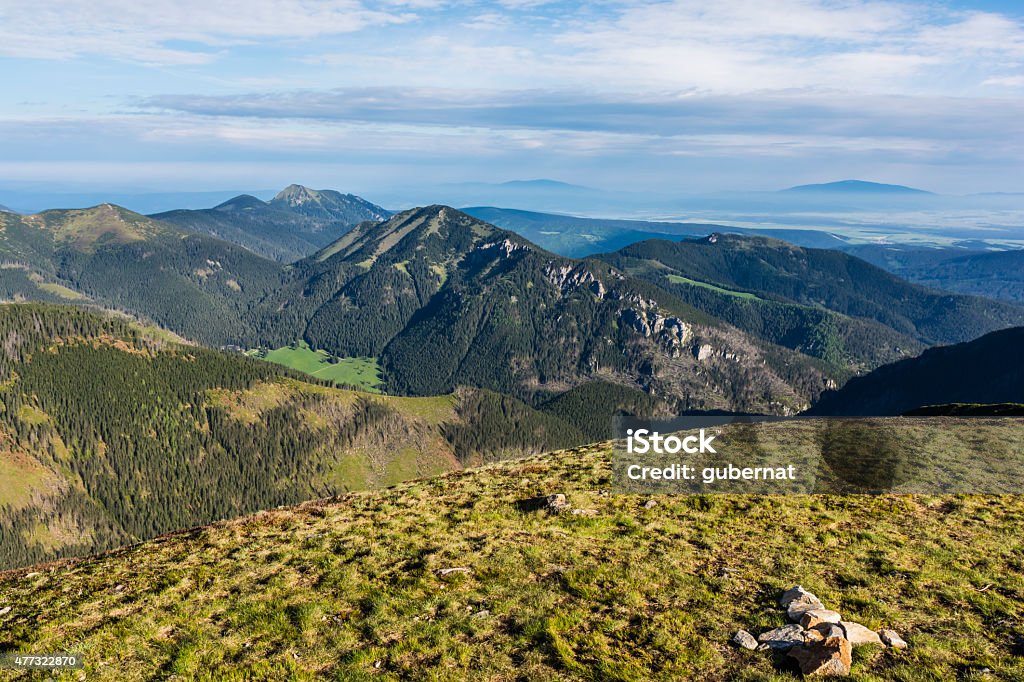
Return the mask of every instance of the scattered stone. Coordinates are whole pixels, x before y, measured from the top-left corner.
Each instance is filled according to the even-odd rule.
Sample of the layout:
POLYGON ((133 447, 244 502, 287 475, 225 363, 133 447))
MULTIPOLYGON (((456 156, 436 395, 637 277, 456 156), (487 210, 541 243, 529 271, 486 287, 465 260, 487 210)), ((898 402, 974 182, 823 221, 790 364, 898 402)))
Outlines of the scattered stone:
POLYGON ((598 509, 590 509, 576 508, 571 510, 571 514, 581 516, 585 516, 589 517, 598 515, 598 509))
POLYGON ((881 641, 889 647, 901 650, 907 648, 908 646, 907 642, 902 639, 898 633, 890 629, 884 629, 879 632, 881 641))
POLYGON ((6 615, 12 611, 12 607, 10 606, 5 606, 7 607, 0 608, 0 616, 6 615))
POLYGON ((482 618, 490 616, 491 611, 484 609, 473 614, 471 617, 475 619, 482 618))
POLYGON ((872 630, 858 623, 849 621, 840 621, 840 625, 844 632, 845 636, 850 642, 852 646, 873 645, 883 646, 883 644, 878 634, 872 630))
POLYGON ((842 619, 841 615, 837 612, 826 609, 814 609, 804 612, 801 616, 799 622, 806 629, 812 628, 823 623, 839 623, 842 619))
POLYGON ((804 676, 846 676, 850 674, 852 662, 852 646, 849 641, 842 637, 829 637, 821 641, 794 647, 789 651, 789 655, 797 661, 804 676))
POLYGON ((472 573, 472 569, 468 567, 453 567, 449 568, 438 569, 437 572, 440 576, 446 576, 450 574, 457 573, 462 573, 467 574, 472 573))
POLYGON ((569 509, 570 507, 564 494, 553 494, 547 496, 545 499, 546 509, 551 512, 556 513, 560 513, 569 509))
POLYGON ((758 641, 775 650, 785 651, 795 646, 804 642, 804 629, 799 625, 791 624, 765 632, 758 636, 758 641))
POLYGON ((732 642, 745 649, 754 650, 758 648, 759 642, 747 631, 742 629, 737 631, 732 640, 732 642))
POLYGON ((654 498, 650 498, 641 506, 645 509, 651 509, 658 505, 658 501, 654 498))
POLYGON ((30 572, 23 576, 27 579, 31 579, 39 576, 42 574, 39 572, 30 572))

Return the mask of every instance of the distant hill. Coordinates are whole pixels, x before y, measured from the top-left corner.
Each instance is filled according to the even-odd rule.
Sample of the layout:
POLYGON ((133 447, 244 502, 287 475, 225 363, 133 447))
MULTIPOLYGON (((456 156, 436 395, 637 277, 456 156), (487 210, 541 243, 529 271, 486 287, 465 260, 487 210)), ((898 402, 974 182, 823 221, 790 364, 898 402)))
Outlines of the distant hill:
POLYGON ((826 193, 849 194, 921 195, 931 195, 931 192, 901 185, 878 183, 859 180, 845 180, 835 182, 801 185, 780 191, 786 193, 826 193))
POLYGON ((660 240, 637 243, 610 254, 594 256, 630 274, 656 284, 709 315, 720 318, 757 337, 818 357, 840 366, 869 369, 923 349, 927 345, 965 341, 994 330, 1024 324, 1024 308, 974 297, 951 295, 910 284, 881 269, 848 254, 830 250, 806 249, 773 239, 724 234, 672 242, 660 240))
POLYGON ((260 255, 281 262, 290 262, 310 255, 339 237, 354 225, 367 220, 380 221, 390 216, 390 212, 357 196, 329 190, 314 190, 298 185, 291 185, 266 202, 249 195, 239 195, 211 209, 170 211, 150 216, 189 230, 203 233, 238 244, 260 255))
POLYGON ((961 242, 950 246, 934 247, 871 244, 851 246, 847 251, 909 281, 947 291, 985 297, 1020 304, 1024 303, 1024 249, 993 250, 990 246, 966 242, 961 242))
POLYGON ((14 213, 14 211, 6 206, 0 205, 0 212, 3 212, 14 213))
POLYGON ((884 366, 862 377, 852 379, 840 390, 824 394, 808 413, 814 415, 864 415, 879 416, 903 414, 922 407, 958 403, 992 404, 1003 403, 1024 403, 1024 326, 993 332, 970 342, 925 350, 920 356, 884 366))
POLYGON ((466 213, 502 228, 516 232, 544 248, 562 255, 576 258, 612 251, 646 239, 705 236, 712 233, 757 234, 783 239, 800 246, 820 248, 843 248, 848 244, 845 240, 827 232, 807 229, 757 229, 692 222, 628 220, 592 218, 485 206, 461 209, 466 213))
POLYGON ((294 372, 235 353, 229 354, 178 343, 165 333, 113 316, 63 306, 0 304, 0 336, 5 342, 0 358, 0 492, 0 568, 103 550, 181 528, 277 506, 459 469, 463 466, 583 443, 584 435, 558 417, 531 409, 516 400, 485 391, 463 389, 448 395, 419 398, 393 398, 333 389, 303 381, 294 372))

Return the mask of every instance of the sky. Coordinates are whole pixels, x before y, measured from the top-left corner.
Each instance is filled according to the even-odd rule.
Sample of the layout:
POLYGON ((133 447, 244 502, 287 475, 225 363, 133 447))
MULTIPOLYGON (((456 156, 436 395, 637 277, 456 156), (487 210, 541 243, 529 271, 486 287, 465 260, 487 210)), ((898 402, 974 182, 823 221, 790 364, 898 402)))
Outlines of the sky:
POLYGON ((911 185, 942 193, 1024 192, 1024 3, 1009 1, 766 0, 545 2, 541 0, 445 2, 441 0, 182 0, 0 0, 0 187, 168 191, 278 188, 293 182, 372 195, 415 185, 548 178, 609 190, 675 193, 777 189, 791 185, 854 178, 911 185))

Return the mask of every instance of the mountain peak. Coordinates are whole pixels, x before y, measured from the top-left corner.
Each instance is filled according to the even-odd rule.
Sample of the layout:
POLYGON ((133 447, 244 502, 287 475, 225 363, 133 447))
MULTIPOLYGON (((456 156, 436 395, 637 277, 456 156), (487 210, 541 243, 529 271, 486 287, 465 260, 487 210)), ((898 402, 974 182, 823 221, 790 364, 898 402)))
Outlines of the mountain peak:
POLYGON ((836 193, 859 194, 879 194, 930 195, 934 193, 923 190, 902 185, 880 183, 853 179, 826 183, 799 185, 780 191, 795 193, 836 193))
POLYGON ((418 245, 435 236, 446 242, 458 242, 461 248, 499 234, 507 234, 515 240, 524 241, 517 235, 506 233, 498 228, 449 206, 435 204, 430 206, 412 208, 394 215, 385 221, 365 221, 315 256, 320 262, 338 254, 346 258, 356 255, 371 262, 384 253, 396 249, 402 249, 413 244, 418 245))
POLYGON ((298 184, 291 184, 279 192, 271 201, 271 203, 284 203, 293 207, 313 202, 319 201, 321 192, 319 192, 298 184))
POLYGON ((242 210, 249 209, 265 208, 268 204, 254 196, 246 194, 242 194, 215 206, 213 210, 224 211, 242 210))

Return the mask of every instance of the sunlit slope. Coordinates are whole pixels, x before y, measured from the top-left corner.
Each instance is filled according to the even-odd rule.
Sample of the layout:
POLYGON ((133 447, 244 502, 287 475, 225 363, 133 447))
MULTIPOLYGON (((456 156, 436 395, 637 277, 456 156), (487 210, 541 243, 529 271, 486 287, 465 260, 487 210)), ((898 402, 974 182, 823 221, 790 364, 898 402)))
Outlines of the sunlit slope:
POLYGON ((382 680, 791 680, 795 673, 765 653, 741 651, 727 642, 739 626, 757 632, 786 622, 776 600, 783 589, 800 582, 845 616, 874 628, 893 627, 911 643, 907 651, 857 648, 853 670, 862 680, 956 680, 987 667, 986 680, 1015 680, 1024 676, 1017 625, 1024 610, 1024 551, 1017 539, 1024 516, 1024 501, 1016 497, 662 496, 648 509, 645 497, 610 495, 608 446, 600 445, 508 462, 373 492, 357 493, 169 536, 105 556, 6 574, 0 580, 0 602, 13 608, 1 618, 5 648, 23 651, 73 650, 82 654, 89 679, 134 679, 155 676, 207 679, 382 680), (551 514, 524 500, 560 492, 579 513, 551 514))

